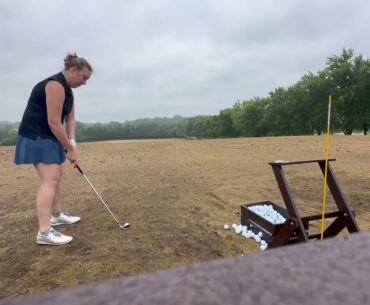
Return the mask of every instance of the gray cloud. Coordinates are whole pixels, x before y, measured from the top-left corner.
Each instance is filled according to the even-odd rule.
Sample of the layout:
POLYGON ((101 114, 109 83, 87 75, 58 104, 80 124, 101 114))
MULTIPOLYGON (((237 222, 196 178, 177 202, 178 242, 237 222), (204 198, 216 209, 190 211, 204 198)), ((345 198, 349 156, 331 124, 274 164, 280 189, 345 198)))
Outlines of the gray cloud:
POLYGON ((259 1, 224 0, 184 1, 155 0, 131 1, 66 0, 57 2, 44 0, 2 0, 0 4, 0 86, 1 92, 0 107, 0 120, 20 121, 31 89, 40 80, 62 69, 63 59, 67 52, 76 52, 90 61, 96 70, 87 86, 76 90, 77 119, 84 122, 105 122, 113 120, 122 121, 145 117, 168 117, 178 114, 185 116, 200 114, 216 114, 222 109, 230 107, 238 100, 250 99, 255 96, 265 96, 277 86, 289 86, 309 71, 315 72, 324 67, 327 57, 341 52, 342 48, 354 48, 356 53, 368 57, 370 46, 367 36, 370 31, 370 23, 366 15, 370 8, 368 1, 326 0, 298 1, 294 0, 276 1, 271 0, 259 1))

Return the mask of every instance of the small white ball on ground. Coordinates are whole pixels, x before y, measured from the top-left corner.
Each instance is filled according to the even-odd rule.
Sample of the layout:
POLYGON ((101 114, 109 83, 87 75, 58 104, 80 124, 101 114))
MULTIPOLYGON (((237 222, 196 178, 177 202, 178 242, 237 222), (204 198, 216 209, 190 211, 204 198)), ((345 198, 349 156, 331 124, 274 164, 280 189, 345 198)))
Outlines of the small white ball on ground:
POLYGON ((255 235, 255 234, 252 230, 248 230, 248 232, 251 236, 252 237, 256 236, 255 235))
POLYGON ((257 243, 261 242, 261 238, 257 235, 255 235, 254 238, 257 243))
POLYGON ((260 250, 265 251, 267 249, 267 245, 263 244, 260 245, 260 250))
POLYGON ((266 241, 262 239, 261 241, 261 245, 267 245, 267 242, 266 241))
POLYGON ((228 224, 224 224, 224 230, 229 230, 229 225, 228 224))

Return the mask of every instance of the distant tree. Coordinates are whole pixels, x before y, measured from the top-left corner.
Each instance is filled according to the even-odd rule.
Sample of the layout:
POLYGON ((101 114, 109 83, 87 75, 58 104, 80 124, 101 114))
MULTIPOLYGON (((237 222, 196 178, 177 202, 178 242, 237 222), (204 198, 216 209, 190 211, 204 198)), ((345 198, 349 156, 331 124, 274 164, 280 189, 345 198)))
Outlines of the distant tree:
POLYGON ((16 144, 16 140, 18 132, 17 129, 10 129, 8 132, 7 137, 2 139, 1 141, 1 145, 5 146, 9 146, 14 145, 16 144))
POLYGON ((238 103, 234 105, 234 111, 233 115, 235 128, 244 136, 249 136, 258 137, 266 135, 266 130, 264 124, 265 109, 268 101, 267 99, 255 98, 249 101, 245 101, 242 103, 238 103))
POLYGON ((12 130, 12 127, 9 125, 2 125, 4 126, 0 126, 0 140, 3 139, 8 138, 10 130, 12 130))
POLYGON ((174 128, 174 137, 177 138, 182 138, 186 137, 186 124, 187 120, 183 118, 183 119, 175 123, 174 128))
POLYGON ((286 89, 282 87, 278 87, 274 92, 270 92, 268 102, 266 109, 266 117, 265 121, 268 122, 268 135, 279 136, 286 135, 290 135, 294 132, 291 127, 291 122, 293 118, 295 111, 293 107, 293 97, 291 93, 286 89))
POLYGON ((343 131, 345 135, 351 135, 354 129, 359 127, 362 115, 361 112, 361 91, 358 85, 360 79, 359 70, 363 64, 361 57, 354 58, 354 54, 352 49, 343 49, 342 54, 339 56, 335 55, 328 58, 325 72, 330 82, 331 88, 331 92, 333 96, 333 115, 334 123, 338 124, 343 131))
POLYGON ((299 104, 298 112, 301 120, 305 125, 305 130, 320 135, 325 130, 327 118, 328 98, 330 94, 330 88, 326 73, 320 72, 316 75, 312 73, 305 74, 295 86, 299 92, 299 104))
POLYGON ((233 118, 233 109, 228 108, 228 109, 221 110, 217 118, 217 136, 222 138, 239 137, 241 133, 235 127, 234 121, 233 118))
POLYGON ((358 74, 357 87, 357 100, 359 104, 359 124, 358 128, 363 130, 364 135, 367 135, 370 125, 370 63, 369 59, 365 60, 361 56, 356 57, 354 63, 357 76, 358 74))

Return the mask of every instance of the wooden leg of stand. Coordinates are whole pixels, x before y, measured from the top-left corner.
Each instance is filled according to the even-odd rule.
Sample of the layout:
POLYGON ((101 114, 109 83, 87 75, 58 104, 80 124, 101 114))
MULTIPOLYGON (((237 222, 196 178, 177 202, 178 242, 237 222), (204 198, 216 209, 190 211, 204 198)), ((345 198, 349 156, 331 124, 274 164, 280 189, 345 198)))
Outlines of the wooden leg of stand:
POLYGON ((344 220, 342 216, 339 216, 325 229, 324 234, 324 238, 336 236, 338 233, 342 231, 345 226, 344 220))

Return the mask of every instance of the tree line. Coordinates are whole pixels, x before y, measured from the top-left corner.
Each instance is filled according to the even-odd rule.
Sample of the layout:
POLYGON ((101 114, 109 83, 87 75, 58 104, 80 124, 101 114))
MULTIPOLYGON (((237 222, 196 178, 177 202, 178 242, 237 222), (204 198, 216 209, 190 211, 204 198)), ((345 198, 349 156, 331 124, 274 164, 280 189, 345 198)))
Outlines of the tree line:
MULTIPOLYGON (((134 121, 89 124, 77 122, 77 138, 79 142, 126 139, 181 138, 216 138, 239 137, 253 137, 321 134, 325 132, 327 120, 328 98, 329 94, 333 97, 331 120, 332 131, 340 131, 349 136, 355 131, 361 131, 366 135, 370 126, 370 61, 361 55, 355 56, 353 49, 343 49, 341 54, 328 57, 324 68, 316 73, 309 72, 301 77, 297 82, 288 88, 280 87, 271 92, 265 97, 257 97, 243 101, 238 101, 230 108, 221 110, 218 115, 201 115, 188 118, 177 116, 170 118, 139 119, 134 121)), ((17 124, 11 123, 1 123, 0 128, 0 145, 14 145, 17 133, 17 124)))

